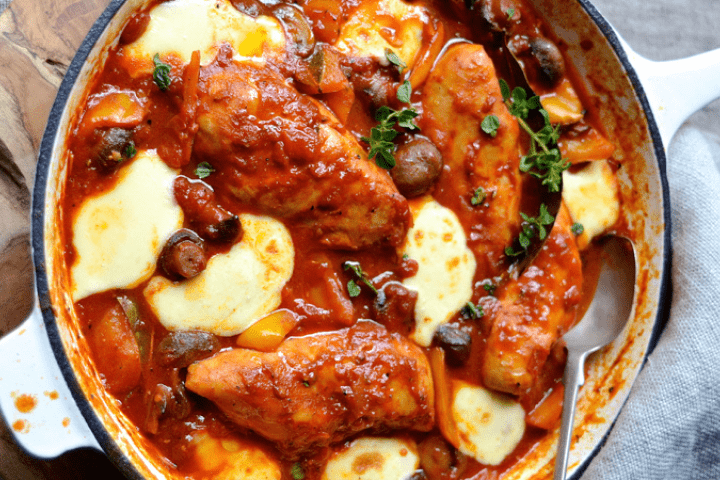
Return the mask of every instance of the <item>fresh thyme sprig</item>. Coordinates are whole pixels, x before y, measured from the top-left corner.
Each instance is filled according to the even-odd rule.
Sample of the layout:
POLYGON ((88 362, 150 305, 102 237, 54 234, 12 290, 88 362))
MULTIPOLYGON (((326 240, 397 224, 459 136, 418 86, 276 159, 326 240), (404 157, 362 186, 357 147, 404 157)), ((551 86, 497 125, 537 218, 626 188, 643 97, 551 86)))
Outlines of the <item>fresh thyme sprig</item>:
MULTIPOLYGON (((375 161, 378 166, 385 169, 391 169, 397 164, 394 156, 395 148, 393 141, 400 132, 394 127, 397 126, 413 131, 419 129, 412 120, 419 115, 413 108, 404 109, 399 111, 394 110, 387 106, 382 106, 376 111, 375 118, 379 124, 371 129, 371 136, 360 138, 371 146, 367 156, 371 159, 375 157, 375 161)), ((410 82, 406 80, 399 88, 396 95, 399 100, 404 103, 410 103, 411 87, 410 82)))
POLYGON ((530 147, 528 153, 521 158, 520 165, 520 170, 542 180, 542 184, 547 186, 549 192, 559 192, 562 179, 562 172, 570 167, 570 162, 563 158, 556 145, 559 139, 559 125, 553 127, 550 121, 548 112, 542 107, 538 96, 527 97, 526 91, 521 87, 516 87, 511 92, 509 86, 504 80, 500 79, 500 87, 503 100, 512 115, 516 117, 521 128, 527 132, 531 139, 530 147), (526 121, 531 110, 538 110, 544 120, 544 126, 537 132, 533 131, 526 121))
POLYGON ((554 221, 554 217, 549 213, 545 204, 541 204, 538 217, 530 217, 524 213, 520 212, 523 222, 521 226, 522 230, 519 235, 518 240, 521 250, 516 251, 510 246, 506 247, 505 252, 506 256, 517 256, 527 251, 531 243, 532 238, 536 236, 543 241, 547 236, 547 230, 544 226, 551 225, 554 221))

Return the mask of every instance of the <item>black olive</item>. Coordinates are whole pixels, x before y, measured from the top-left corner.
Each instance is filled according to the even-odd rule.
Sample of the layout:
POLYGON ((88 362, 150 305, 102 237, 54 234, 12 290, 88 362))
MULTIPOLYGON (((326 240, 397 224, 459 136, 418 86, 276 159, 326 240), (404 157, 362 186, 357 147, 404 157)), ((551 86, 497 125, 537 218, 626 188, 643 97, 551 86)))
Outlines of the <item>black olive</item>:
POLYGON ((393 180, 399 191, 407 198, 415 197, 426 193, 433 185, 441 173, 443 165, 442 155, 432 142, 422 137, 418 137, 400 146, 395 154, 396 166, 390 170, 393 180))
POLYGON ((195 277, 205 269, 207 262, 204 243, 202 239, 194 232, 188 229, 180 229, 171 236, 166 243, 159 257, 159 264, 163 271, 172 279, 186 279, 195 277))

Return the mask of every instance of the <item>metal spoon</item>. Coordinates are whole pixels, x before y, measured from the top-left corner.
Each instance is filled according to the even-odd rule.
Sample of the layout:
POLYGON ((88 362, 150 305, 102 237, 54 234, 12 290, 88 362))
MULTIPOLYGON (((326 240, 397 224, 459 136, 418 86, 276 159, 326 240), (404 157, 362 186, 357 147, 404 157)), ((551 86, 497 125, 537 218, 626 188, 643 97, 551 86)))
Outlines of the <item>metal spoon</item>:
POLYGON ((613 341, 624 328, 630 316, 634 302, 636 273, 637 268, 634 247, 631 241, 623 237, 610 236, 606 238, 602 246, 604 260, 593 299, 581 321, 564 335, 568 353, 563 381, 564 385, 564 395, 561 428, 554 473, 554 480, 564 480, 566 475, 578 389, 585 382, 583 370, 585 360, 588 355, 613 341))

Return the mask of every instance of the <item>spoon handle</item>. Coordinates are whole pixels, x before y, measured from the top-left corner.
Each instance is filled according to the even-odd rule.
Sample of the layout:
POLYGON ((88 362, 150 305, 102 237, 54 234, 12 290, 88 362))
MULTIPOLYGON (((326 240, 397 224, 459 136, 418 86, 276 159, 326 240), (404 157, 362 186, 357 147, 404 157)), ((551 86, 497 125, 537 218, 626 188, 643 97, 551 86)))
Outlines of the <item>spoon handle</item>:
POLYGON ((565 480, 566 476, 570 449, 578 389, 584 382, 584 374, 583 369, 585 358, 588 352, 576 352, 568 351, 568 355, 563 379, 564 387, 564 393, 560 434, 557 451, 553 480, 565 480))

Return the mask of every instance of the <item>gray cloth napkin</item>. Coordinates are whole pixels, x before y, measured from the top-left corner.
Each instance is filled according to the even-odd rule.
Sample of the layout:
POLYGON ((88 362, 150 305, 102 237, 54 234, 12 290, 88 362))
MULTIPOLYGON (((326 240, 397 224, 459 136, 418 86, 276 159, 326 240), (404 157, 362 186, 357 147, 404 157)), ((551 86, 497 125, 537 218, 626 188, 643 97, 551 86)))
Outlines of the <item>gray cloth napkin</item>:
POLYGON ((720 480, 720 138, 686 127, 677 134, 669 150, 667 170, 671 196, 673 257, 671 274, 673 295, 669 321, 654 352, 649 356, 605 445, 583 475, 582 480, 608 479, 657 480, 720 480))

